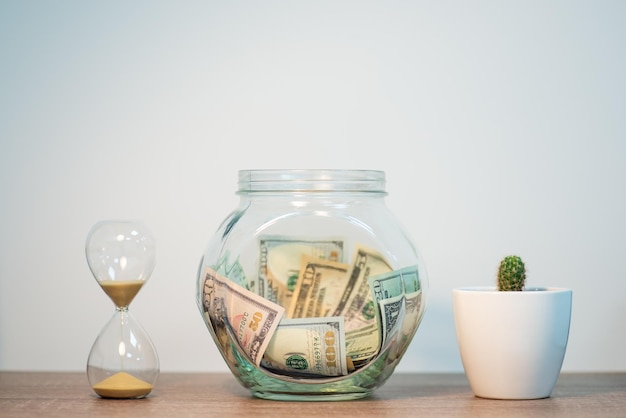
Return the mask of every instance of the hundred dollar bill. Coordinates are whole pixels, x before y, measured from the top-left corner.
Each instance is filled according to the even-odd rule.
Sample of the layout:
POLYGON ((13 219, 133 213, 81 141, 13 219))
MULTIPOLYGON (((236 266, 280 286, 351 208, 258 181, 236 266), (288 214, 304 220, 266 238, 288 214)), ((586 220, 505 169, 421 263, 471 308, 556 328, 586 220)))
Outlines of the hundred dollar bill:
POLYGON ((345 347, 345 340, 344 321, 342 317, 328 317, 326 318, 311 318, 283 319, 280 323, 265 352, 261 365, 266 368, 281 373, 286 373, 293 376, 301 375, 339 376, 348 374, 348 368, 345 347))
POLYGON ((346 284, 349 266, 342 263, 308 257, 303 257, 298 281, 291 300, 290 306, 287 312, 287 318, 317 317, 338 316, 341 315, 331 315, 335 310, 346 284))
POLYGON ((271 302, 232 282, 208 266, 204 271, 203 294, 203 307, 206 315, 208 315, 214 327, 226 327, 237 340, 242 350, 255 365, 260 365, 262 357, 284 313, 284 308, 271 302))
POLYGON ((286 308, 290 306, 291 298, 299 277, 302 256, 308 256, 322 260, 343 261, 343 241, 338 239, 304 239, 281 236, 262 236, 259 240, 259 281, 263 282, 262 288, 264 289, 262 296, 286 308))
POLYGON ((392 268, 383 255, 374 250, 359 245, 355 252, 349 278, 336 309, 332 314, 334 316, 344 316, 346 323, 346 329, 347 331, 365 326, 371 324, 375 319, 378 308, 371 296, 369 280, 368 282, 369 277, 392 271, 392 268))

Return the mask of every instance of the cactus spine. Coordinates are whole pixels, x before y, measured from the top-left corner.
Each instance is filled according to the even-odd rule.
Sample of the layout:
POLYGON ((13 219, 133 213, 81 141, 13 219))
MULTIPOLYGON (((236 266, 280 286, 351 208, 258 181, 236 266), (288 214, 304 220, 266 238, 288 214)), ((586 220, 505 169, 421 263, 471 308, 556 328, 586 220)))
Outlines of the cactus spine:
POLYGON ((513 256, 507 256, 501 261, 498 272, 497 282, 499 291, 522 291, 524 287, 526 278, 525 265, 519 256, 513 256))

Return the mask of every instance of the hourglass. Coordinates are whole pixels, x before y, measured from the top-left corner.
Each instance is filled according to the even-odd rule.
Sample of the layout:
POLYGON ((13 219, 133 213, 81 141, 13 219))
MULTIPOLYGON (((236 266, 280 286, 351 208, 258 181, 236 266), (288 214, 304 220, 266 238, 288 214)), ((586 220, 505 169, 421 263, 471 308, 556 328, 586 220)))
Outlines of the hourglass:
POLYGON ((88 380, 93 390, 102 398, 142 398, 150 393, 159 375, 159 363, 156 351, 148 335, 129 311, 129 305, 150 276, 155 266, 155 241, 149 230, 140 223, 129 221, 102 221, 93 226, 87 237, 85 250, 87 261, 92 273, 103 290, 115 304, 115 313, 99 334, 93 345, 88 358, 87 367, 88 380))

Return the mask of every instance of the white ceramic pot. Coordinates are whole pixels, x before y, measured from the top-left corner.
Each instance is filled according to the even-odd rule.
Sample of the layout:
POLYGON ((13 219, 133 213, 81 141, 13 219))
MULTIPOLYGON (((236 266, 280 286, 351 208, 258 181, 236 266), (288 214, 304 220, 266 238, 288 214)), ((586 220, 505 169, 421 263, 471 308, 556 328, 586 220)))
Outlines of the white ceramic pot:
POLYGON ((456 332, 463 366, 472 390, 477 397, 500 399, 534 399, 550 397, 559 375, 567 346, 570 325, 572 294, 571 289, 557 288, 529 288, 523 291, 499 291, 494 287, 467 287, 453 289, 453 304, 456 332))

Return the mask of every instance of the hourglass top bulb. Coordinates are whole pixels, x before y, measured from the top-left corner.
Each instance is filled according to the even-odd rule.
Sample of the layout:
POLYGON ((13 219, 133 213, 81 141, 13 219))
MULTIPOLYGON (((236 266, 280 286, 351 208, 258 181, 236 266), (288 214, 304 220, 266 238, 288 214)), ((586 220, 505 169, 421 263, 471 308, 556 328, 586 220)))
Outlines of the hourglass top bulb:
POLYGON ((143 224, 133 221, 101 221, 92 227, 87 237, 85 250, 88 264, 92 273, 105 292, 119 308, 128 306, 142 286, 150 276, 155 266, 155 241, 151 233, 143 224))

